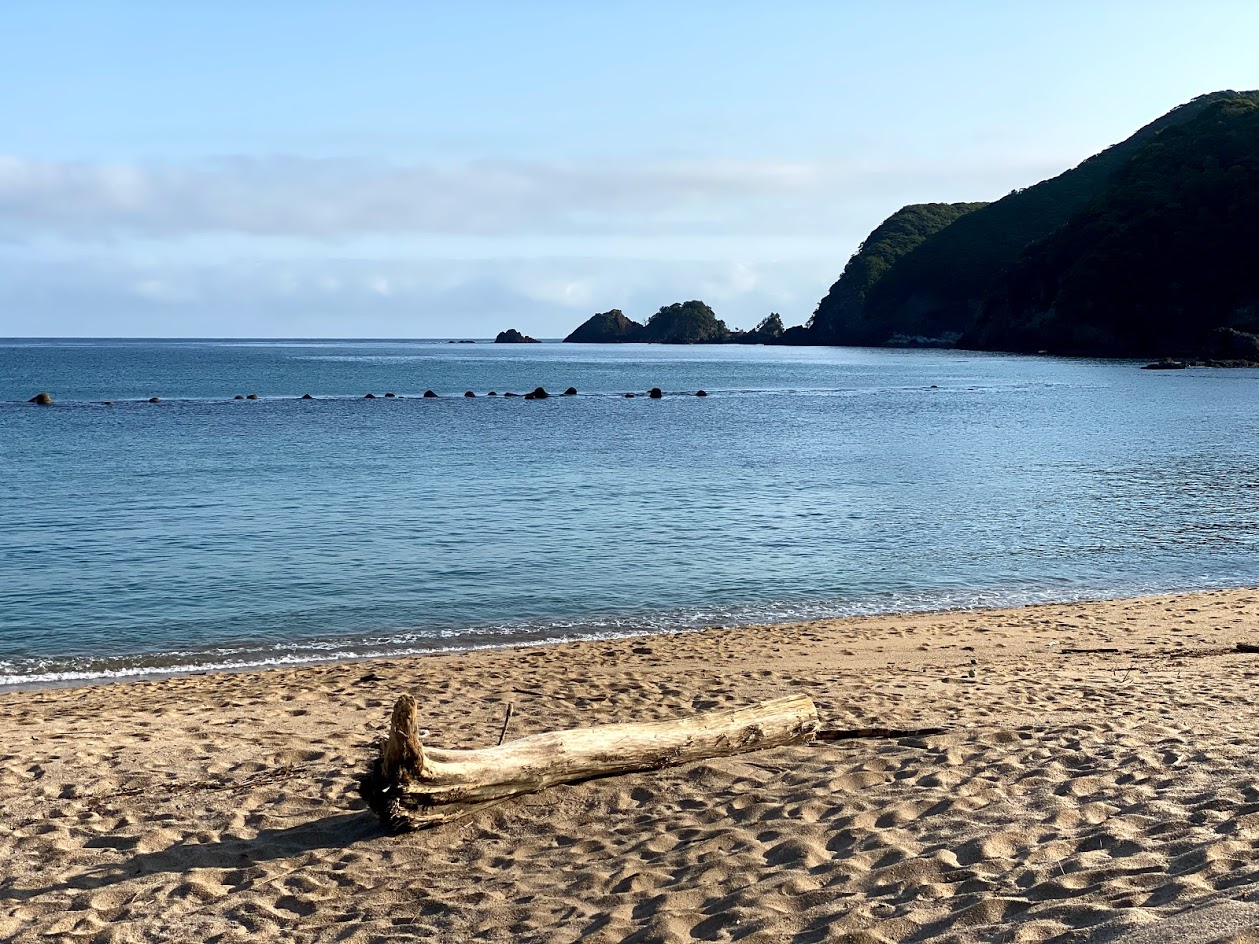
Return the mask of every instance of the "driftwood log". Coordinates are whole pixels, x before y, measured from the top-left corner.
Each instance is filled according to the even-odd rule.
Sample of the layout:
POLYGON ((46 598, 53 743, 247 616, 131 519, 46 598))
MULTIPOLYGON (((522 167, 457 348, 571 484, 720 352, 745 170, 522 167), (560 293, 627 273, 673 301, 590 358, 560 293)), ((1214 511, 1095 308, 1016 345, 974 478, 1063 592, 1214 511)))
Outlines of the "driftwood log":
POLYGON ((399 832, 436 825, 464 815, 490 803, 565 783, 810 741, 819 725, 816 710, 810 698, 799 694, 737 709, 707 712, 671 721, 613 724, 532 735, 489 748, 470 750, 445 750, 425 747, 420 743, 416 700, 403 694, 394 707, 389 734, 369 772, 359 780, 362 796, 388 829, 399 832))

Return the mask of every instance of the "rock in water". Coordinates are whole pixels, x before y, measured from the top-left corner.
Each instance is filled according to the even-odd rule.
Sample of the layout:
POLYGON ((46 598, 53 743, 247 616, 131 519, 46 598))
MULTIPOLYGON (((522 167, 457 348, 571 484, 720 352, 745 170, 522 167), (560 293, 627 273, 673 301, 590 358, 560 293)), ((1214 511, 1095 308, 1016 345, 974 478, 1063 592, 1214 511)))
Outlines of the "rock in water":
POLYGON ((495 343, 540 343, 537 339, 523 334, 513 328, 499 333, 495 339, 495 343))
POLYGON ((532 393, 532 398, 537 399, 545 399, 549 397, 549 395, 543 387, 539 386, 532 393))
POLYGON ((376 399, 375 394, 369 392, 369 393, 365 394, 364 399, 376 399))
POLYGON ((433 390, 429 389, 424 392, 423 397, 426 398, 437 398, 438 396, 433 390))
POLYGON ((308 393, 304 393, 300 399, 305 400, 310 400, 314 399, 312 395, 308 393))
POLYGON ((661 399, 663 395, 661 389, 657 387, 650 389, 648 394, 650 398, 655 399, 661 399))
POLYGON ((571 386, 565 390, 564 393, 565 396, 573 396, 577 395, 577 391, 575 387, 571 386))
POLYGON ((464 397, 467 398, 475 398, 476 396, 475 392, 469 390, 465 392, 464 397))
POLYGON ((37 394, 28 401, 30 403, 40 405, 53 405, 53 400, 50 394, 46 392, 42 392, 37 394))
POLYGON ((565 342, 590 343, 613 343, 632 342, 641 334, 644 326, 626 317, 620 309, 614 309, 609 311, 595 314, 565 338, 565 342))
POLYGON ((696 397, 707 397, 708 395, 706 391, 701 389, 696 392, 696 397))
POLYGON ((255 394, 251 394, 246 396, 247 401, 248 400, 257 400, 259 395, 255 394))
POLYGON ((396 398, 396 394, 392 392, 387 392, 384 394, 385 398, 396 398))
POLYGON ((152 404, 161 403, 160 397, 153 397, 149 398, 148 402, 152 404))
POLYGON ((234 400, 244 400, 246 396, 238 394, 233 397, 234 400))

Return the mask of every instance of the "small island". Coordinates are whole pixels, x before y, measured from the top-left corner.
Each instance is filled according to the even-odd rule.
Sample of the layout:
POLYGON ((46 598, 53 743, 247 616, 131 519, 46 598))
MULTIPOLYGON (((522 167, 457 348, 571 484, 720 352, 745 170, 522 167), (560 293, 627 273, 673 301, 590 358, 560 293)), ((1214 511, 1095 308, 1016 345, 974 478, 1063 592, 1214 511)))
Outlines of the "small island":
POLYGON ((779 313, 772 313, 751 331, 731 330, 715 313, 711 307, 699 299, 662 306, 644 325, 630 319, 619 309, 596 313, 563 340, 570 343, 649 343, 682 344, 773 343, 785 333, 779 313))
POLYGON ((494 343, 509 343, 513 344, 530 343, 540 343, 537 339, 523 334, 516 329, 511 328, 497 334, 494 343))

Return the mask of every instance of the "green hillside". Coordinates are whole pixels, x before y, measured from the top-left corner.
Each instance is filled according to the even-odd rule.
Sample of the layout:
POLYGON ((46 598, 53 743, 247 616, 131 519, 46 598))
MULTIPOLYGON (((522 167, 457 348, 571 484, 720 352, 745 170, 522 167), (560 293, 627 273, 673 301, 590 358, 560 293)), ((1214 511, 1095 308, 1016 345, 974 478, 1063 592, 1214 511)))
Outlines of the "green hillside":
MULTIPOLYGON (((1084 161, 1080 166, 959 217, 900 257, 869 288, 858 315, 851 312, 844 323, 864 326, 859 335, 865 343, 884 343, 897 336, 956 337, 969 330, 998 279, 1030 245, 1050 236, 1106 189, 1114 175, 1144 147, 1165 132, 1191 120, 1216 103, 1242 97, 1244 93, 1220 92, 1200 97, 1177 108, 1143 128, 1124 141, 1084 161)), ((829 343, 820 330, 814 332, 817 343, 829 343)))
POLYGON ((1213 331, 1224 326, 1252 333, 1259 329, 1259 161, 1259 94, 1250 93, 1209 102, 1191 120, 1168 128, 1148 142, 1115 173, 1105 189, 1058 231, 1029 249, 993 288, 978 320, 962 343, 979 348, 1118 356, 1212 355, 1213 331))
POLYGON ((852 345, 879 344, 888 338, 881 326, 866 318, 866 300, 871 290, 898 260, 916 248, 925 240, 966 214, 987 206, 983 203, 962 203, 952 204, 932 203, 909 205, 897 211, 872 232, 849 260, 840 277, 821 301, 808 325, 813 343, 852 345))

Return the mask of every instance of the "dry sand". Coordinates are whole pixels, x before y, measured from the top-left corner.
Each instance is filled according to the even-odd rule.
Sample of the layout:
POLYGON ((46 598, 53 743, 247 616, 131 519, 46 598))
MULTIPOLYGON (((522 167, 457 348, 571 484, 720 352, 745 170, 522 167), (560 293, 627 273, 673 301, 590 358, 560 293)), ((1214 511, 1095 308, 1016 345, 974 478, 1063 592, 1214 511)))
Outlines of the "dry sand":
POLYGON ((228 674, 0 695, 0 940, 167 941, 854 941, 1259 941, 1259 656, 1234 652, 1237 641, 1259 642, 1259 591, 1229 591, 1112 602, 845 620, 246 674, 228 674), (401 691, 418 696, 432 745, 463 748, 495 743, 507 702, 516 703, 511 735, 598 722, 660 718, 802 690, 812 696, 827 727, 947 725, 945 735, 785 748, 563 787, 496 806, 460 823, 401 837, 386 836, 357 799, 354 782, 401 691), (1063 653, 1064 648, 1100 648, 1118 653, 1063 653))

